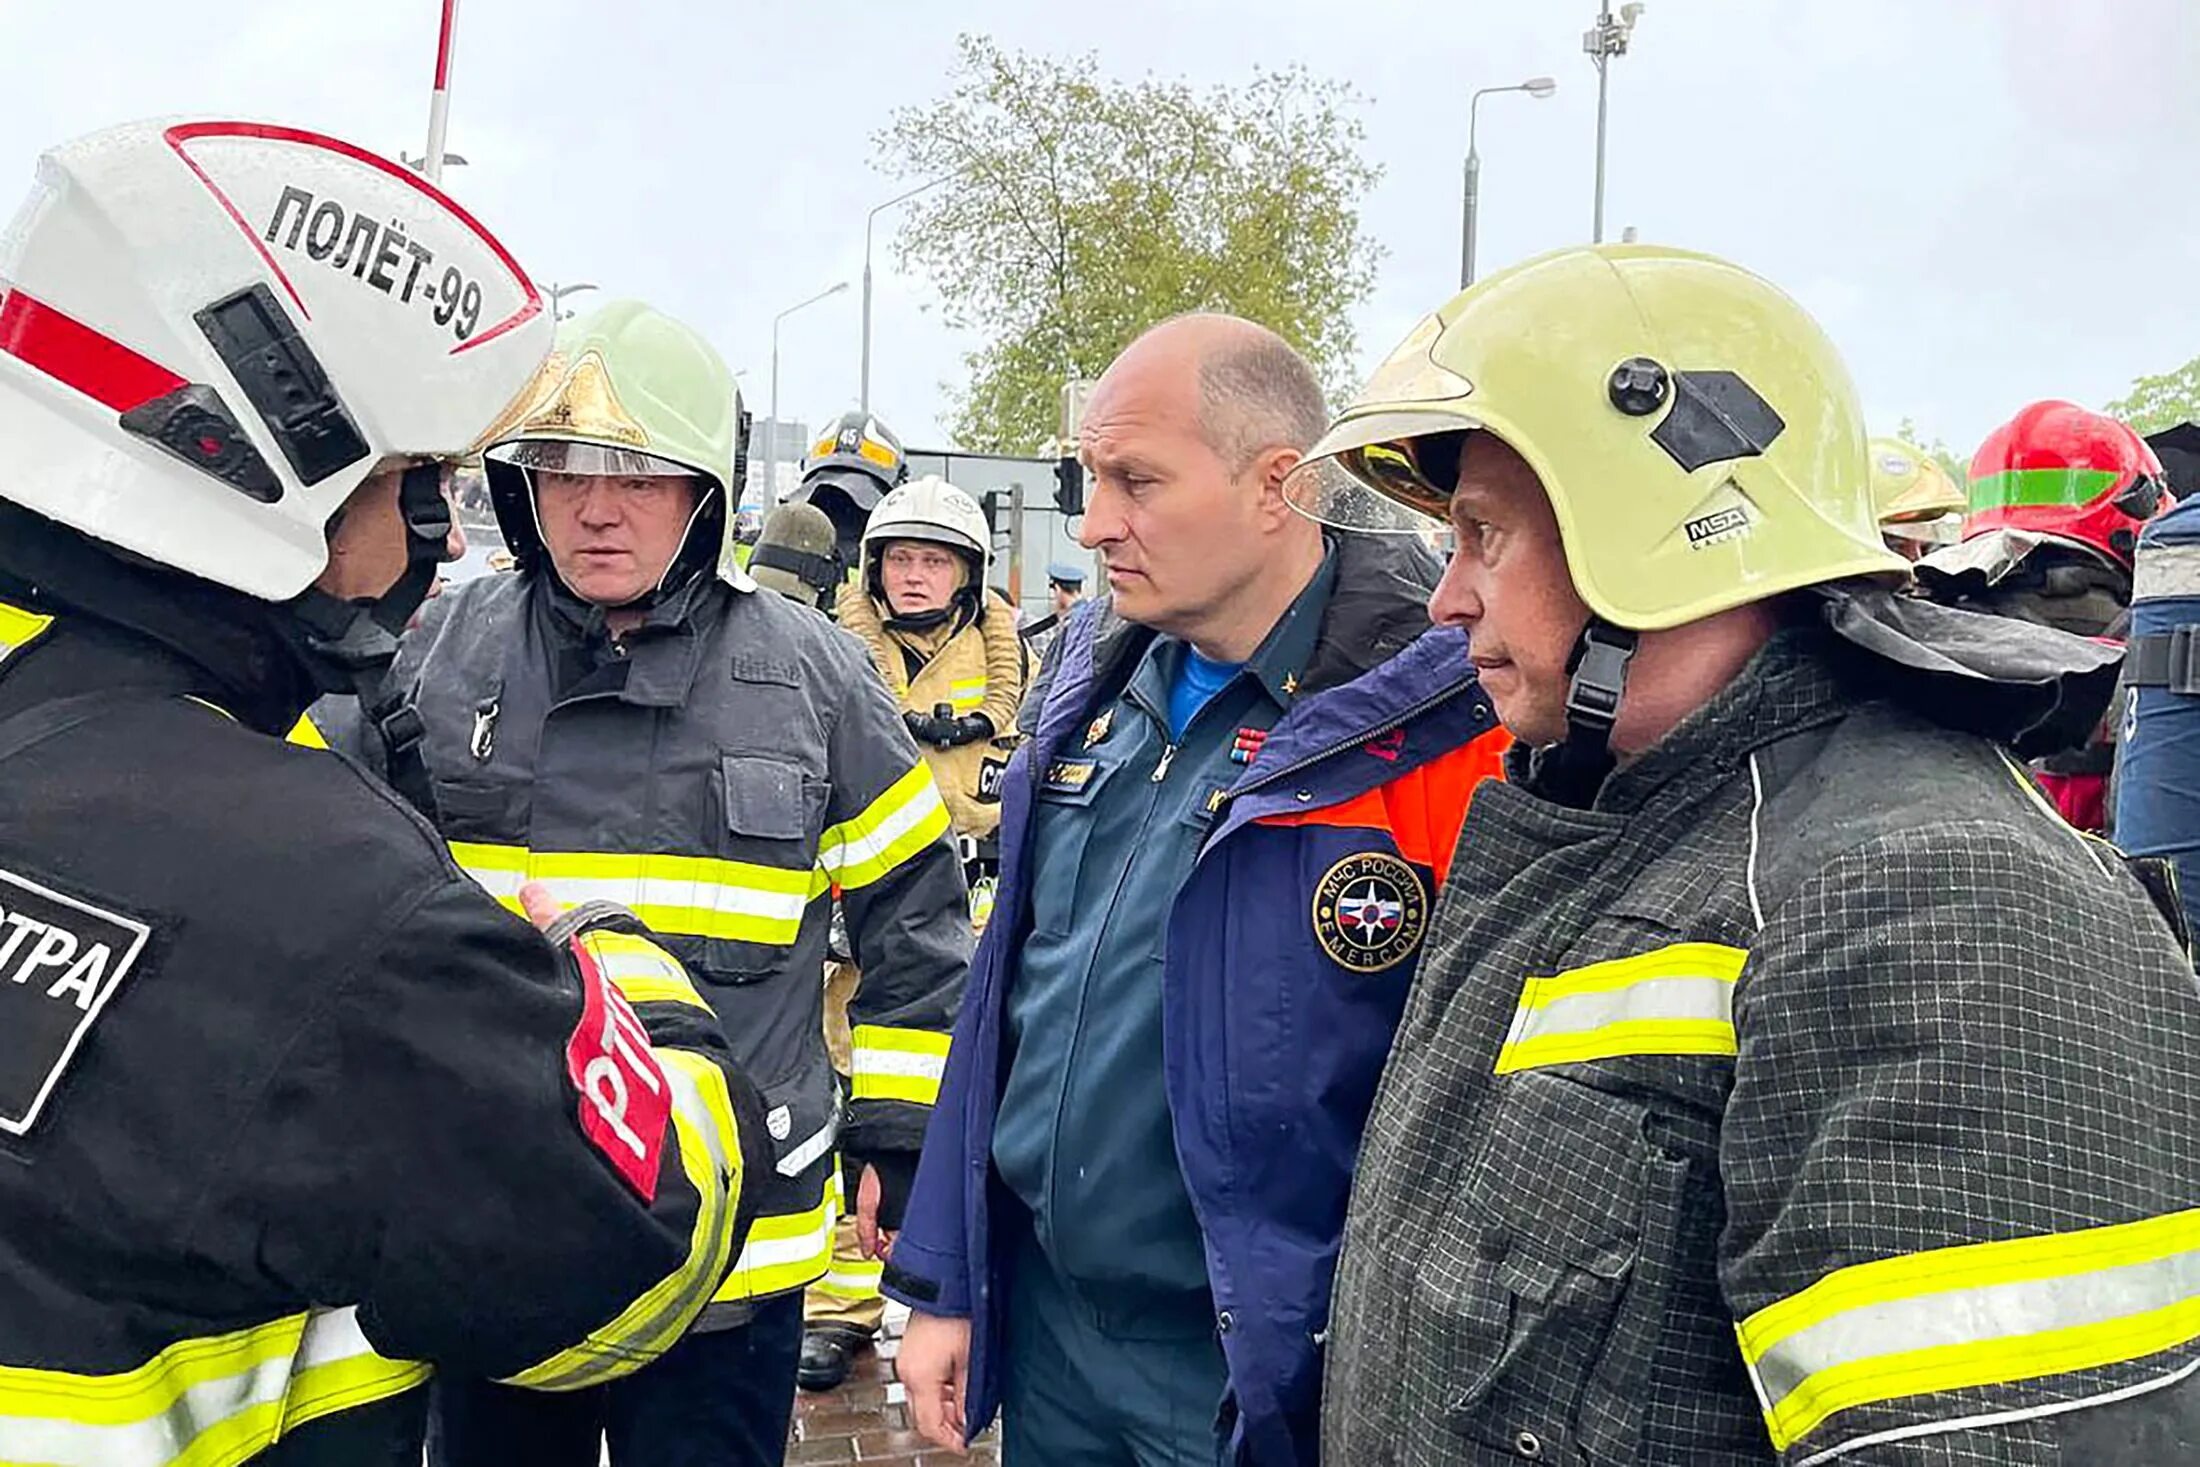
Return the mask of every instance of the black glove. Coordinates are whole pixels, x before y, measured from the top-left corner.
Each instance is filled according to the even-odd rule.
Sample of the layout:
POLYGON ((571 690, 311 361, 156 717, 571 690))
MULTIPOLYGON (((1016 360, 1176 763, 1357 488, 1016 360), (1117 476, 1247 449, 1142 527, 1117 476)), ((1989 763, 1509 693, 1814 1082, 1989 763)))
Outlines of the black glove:
POLYGON ((988 740, 994 737, 994 729, 990 719, 980 713, 972 713, 954 719, 952 725, 951 746, 962 746, 988 740))
POLYGON ((919 744, 945 749, 954 746, 958 719, 922 714, 912 710, 904 712, 903 718, 912 735, 919 744))

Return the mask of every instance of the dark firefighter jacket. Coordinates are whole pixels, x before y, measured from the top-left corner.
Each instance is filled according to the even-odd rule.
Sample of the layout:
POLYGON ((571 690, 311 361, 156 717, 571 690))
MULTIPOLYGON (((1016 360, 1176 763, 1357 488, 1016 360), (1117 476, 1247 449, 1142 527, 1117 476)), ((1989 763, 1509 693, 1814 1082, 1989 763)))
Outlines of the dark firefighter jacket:
POLYGON ((1476 800, 1363 1145, 1340 1268, 1324 1417, 1327 1456, 1353 1467, 1486 1463, 2142 1467, 2200 1459, 2200 998, 2177 941, 2115 852, 2064 824, 2023 772, 2021 754, 2091 726, 2112 689, 2116 654, 2045 629, 1871 596, 1829 603, 1845 641, 1815 623, 1784 629, 1730 686, 1579 809, 1545 798, 1526 752, 1476 800), (2051 641, 2086 672, 2069 683, 1990 675, 2051 641))
POLYGON ((442 831, 461 867, 508 904, 525 881, 543 880, 561 900, 609 899, 633 909, 702 983, 738 1060, 763 1091, 776 1156, 745 1251, 705 1324, 738 1319, 747 1300, 799 1288, 826 1272, 835 1207, 827 1184, 835 1145, 907 1177, 936 1093, 970 949, 965 888, 940 793, 860 642, 787 599, 702 577, 672 595, 618 645, 605 636, 601 613, 574 600, 550 577, 519 573, 479 578, 436 599, 406 640, 392 674, 417 700, 442 831), (842 1096, 823 1043, 821 981, 836 890, 864 978, 855 999, 852 1096, 842 1096))
POLYGON ((755 1092, 733 1069, 715 1024, 676 962, 631 932, 594 931, 559 948, 481 895, 412 810, 345 760, 282 742, 311 685, 243 597, 135 570, 12 510, 0 510, 0 1118, 0 1461, 93 1467, 258 1463, 417 1467, 430 1368, 548 1387, 581 1387, 631 1371, 674 1342, 729 1269, 770 1150, 755 1092))

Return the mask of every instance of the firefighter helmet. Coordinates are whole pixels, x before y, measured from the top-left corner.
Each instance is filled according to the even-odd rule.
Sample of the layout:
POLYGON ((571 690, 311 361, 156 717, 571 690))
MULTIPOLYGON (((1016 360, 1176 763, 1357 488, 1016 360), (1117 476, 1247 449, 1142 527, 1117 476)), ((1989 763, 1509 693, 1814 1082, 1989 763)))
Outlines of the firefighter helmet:
POLYGON ((1417 445, 1437 436, 1487 430, 1515 450, 1536 473, 1551 501, 1575 587, 1595 615, 1621 629, 1667 628, 1800 588, 1854 576, 1907 577, 1907 564, 1883 545, 1873 509, 1860 407, 1844 365, 1822 329, 1793 300, 1751 273, 1714 257, 1644 244, 1565 249, 1512 268, 1471 287, 1415 327, 1287 482, 1286 494, 1305 514, 1351 528, 1418 531, 1447 513, 1451 485, 1422 473, 1417 445))
POLYGON ((30 198, 0 240, 0 439, 9 457, 0 495, 97 541, 263 600, 288 602, 326 569, 328 523, 379 465, 462 456, 525 388, 549 344, 551 326, 536 288, 501 244, 467 212, 414 172, 345 142, 293 128, 226 121, 131 123, 54 149, 42 159, 30 198))
POLYGON ((1973 458, 1969 473, 1969 512, 1962 530, 1966 542, 2004 529, 2022 531, 2096 555, 2128 573, 2132 568, 2139 529, 2170 503, 2165 472, 2154 450, 2126 423, 2062 400, 2033 402, 1988 436, 1973 458))
POLYGON ((882 499, 869 517, 862 540, 862 574, 867 590, 882 599, 879 575, 882 550, 888 542, 916 540, 938 543, 960 552, 972 570, 966 587, 982 591, 991 565, 991 530, 976 499, 938 476, 926 476, 898 487, 882 499))
POLYGON ((747 420, 735 379, 716 350, 693 329, 637 301, 615 301, 565 325, 526 395, 492 435, 486 463, 493 505, 503 534, 522 571, 532 569, 545 558, 530 475, 540 471, 623 477, 686 476, 701 482, 697 511, 688 537, 663 583, 673 586, 706 565, 732 566, 732 521, 727 502, 737 493, 747 420))

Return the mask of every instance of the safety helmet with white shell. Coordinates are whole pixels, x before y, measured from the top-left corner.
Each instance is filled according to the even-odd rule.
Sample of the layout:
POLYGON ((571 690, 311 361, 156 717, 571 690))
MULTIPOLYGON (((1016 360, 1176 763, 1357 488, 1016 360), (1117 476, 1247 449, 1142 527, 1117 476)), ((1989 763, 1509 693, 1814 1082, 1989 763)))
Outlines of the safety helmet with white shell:
MULTIPOLYGON (((300 129, 227 120, 129 124, 55 148, 41 160, 33 193, 0 240, 0 441, 9 457, 0 495, 50 520, 150 561, 273 603, 301 596, 326 569, 328 523, 378 466, 453 458, 469 450, 530 381, 552 333, 538 291, 501 243, 461 207, 412 171, 348 143, 300 129)), ((405 500, 423 556, 432 526, 424 489, 405 500)))
POLYGON ((939 476, 929 475, 909 482, 885 495, 868 518, 862 541, 862 573, 866 586, 878 596, 880 565, 884 547, 892 541, 924 541, 943 545, 960 552, 972 570, 966 586, 982 590, 991 562, 991 530, 980 506, 972 496, 939 476))

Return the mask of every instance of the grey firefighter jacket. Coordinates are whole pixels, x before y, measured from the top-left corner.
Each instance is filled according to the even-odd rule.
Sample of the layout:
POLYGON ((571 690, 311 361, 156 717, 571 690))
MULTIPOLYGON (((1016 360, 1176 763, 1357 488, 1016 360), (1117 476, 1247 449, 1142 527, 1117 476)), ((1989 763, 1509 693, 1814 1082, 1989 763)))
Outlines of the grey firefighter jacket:
POLYGON ((798 1287, 823 1273, 830 1255, 833 1147, 879 1162, 889 1177, 913 1171, 964 982, 970 946, 965 889, 941 798, 894 704, 858 641, 786 598, 704 576, 671 595, 619 646, 605 636, 601 612, 579 602, 547 575, 484 576, 437 599, 404 644, 392 673, 417 701, 442 831, 461 867, 508 903, 525 880, 543 880, 565 901, 604 897, 632 908, 702 983, 737 1058, 762 1088, 778 1161, 744 1255, 718 1297, 728 1305, 798 1287), (821 981, 835 889, 864 978, 855 1000, 852 1096, 843 1097, 823 1044, 821 981))
POLYGON ((676 1339, 732 1263, 753 1177, 770 1169, 760 1107, 677 965, 634 937, 604 932, 561 949, 481 896, 410 807, 338 757, 281 741, 313 687, 269 627, 264 603, 141 570, 3 505, 0 512, 0 983, 0 1462, 88 1467, 177 1462, 418 1466, 430 1367, 546 1385, 582 1386, 635 1370, 676 1339))
POLYGON ((1529 754, 1475 799, 1362 1151, 1340 1271, 1324 1413, 1327 1459, 1354 1467, 1539 1461, 1573 1464, 1908 1464, 2135 1467, 2199 1461, 2200 1209, 2200 998, 2178 943, 2116 854, 2060 822, 2001 746, 1916 712, 1935 700, 1887 697, 1907 677, 1814 626, 1783 631, 1723 694, 1579 809, 1543 799, 1529 754))

